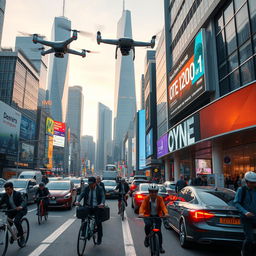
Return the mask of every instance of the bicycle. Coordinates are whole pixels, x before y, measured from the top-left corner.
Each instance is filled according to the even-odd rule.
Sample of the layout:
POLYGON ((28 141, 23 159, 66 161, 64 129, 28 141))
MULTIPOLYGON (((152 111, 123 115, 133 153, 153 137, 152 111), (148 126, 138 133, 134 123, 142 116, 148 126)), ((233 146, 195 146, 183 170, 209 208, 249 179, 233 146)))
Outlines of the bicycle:
POLYGON ((149 238, 149 246, 151 254, 151 256, 159 256, 160 254, 160 246, 159 235, 160 229, 156 228, 156 222, 154 220, 161 218, 162 219, 167 218, 165 217, 150 217, 144 216, 146 217, 141 216, 138 218, 152 219, 153 221, 153 224, 151 228, 151 231, 148 236, 149 238))
POLYGON ((11 241, 17 241, 18 244, 20 248, 26 247, 25 246, 29 237, 29 223, 27 218, 22 216, 21 223, 23 230, 23 235, 24 239, 22 242, 20 237, 17 237, 17 230, 14 224, 14 220, 8 217, 7 214, 15 211, 17 210, 0 210, 0 213, 4 213, 0 218, 0 254, 1 256, 5 256, 8 248, 9 240, 9 232, 11 237, 11 241))
MULTIPOLYGON (((79 256, 82 256, 85 250, 87 239, 88 241, 92 238, 93 238, 93 242, 95 246, 97 243, 98 233, 96 225, 96 222, 95 215, 88 214, 88 216, 83 219, 80 227, 78 235, 77 248, 77 252, 79 256)), ((93 209, 88 207, 88 209, 86 210, 93 209)))
POLYGON ((125 195, 127 195, 120 192, 121 196, 122 196, 121 201, 120 207, 119 210, 122 221, 124 221, 124 213, 126 206, 126 200, 125 195))
POLYGON ((38 197, 37 200, 39 200, 38 209, 37 208, 38 222, 39 226, 42 222, 43 220, 43 216, 46 222, 48 218, 48 211, 46 210, 45 203, 44 199, 49 197, 47 196, 43 196, 45 197, 38 197))

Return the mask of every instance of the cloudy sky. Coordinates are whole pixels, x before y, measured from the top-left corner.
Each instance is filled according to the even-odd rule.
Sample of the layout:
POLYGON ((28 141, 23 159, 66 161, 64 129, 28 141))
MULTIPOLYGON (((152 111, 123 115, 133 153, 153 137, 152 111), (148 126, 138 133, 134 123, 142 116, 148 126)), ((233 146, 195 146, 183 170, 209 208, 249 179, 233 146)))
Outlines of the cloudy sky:
MULTIPOLYGON (((114 110, 115 64, 115 47, 108 45, 97 45, 96 40, 84 37, 78 37, 78 40, 72 43, 71 48, 78 49, 86 48, 92 50, 99 51, 99 54, 88 54, 86 58, 81 58, 78 56, 70 56, 69 72, 69 86, 80 85, 83 87, 84 99, 83 120, 82 135, 92 135, 96 140, 97 114, 97 105, 99 101, 114 110)), ((25 31, 31 33, 38 33, 46 35, 49 40, 54 17, 62 15, 62 4, 63 0, 7 0, 6 7, 2 44, 3 47, 14 47, 15 43, 15 37, 18 35, 18 31, 25 31)), ((123 0, 66 0, 66 7, 65 16, 72 21, 72 28, 94 32, 101 28, 103 37, 108 38, 116 38, 117 23, 121 16, 123 7, 123 0)), ((164 21, 163 0, 126 0, 125 7, 131 11, 132 19, 133 39, 145 41, 149 41, 153 35, 157 33, 162 29, 164 21)), ((144 71, 145 49, 136 49, 135 73, 137 100, 137 106, 140 106, 140 78, 144 71)))

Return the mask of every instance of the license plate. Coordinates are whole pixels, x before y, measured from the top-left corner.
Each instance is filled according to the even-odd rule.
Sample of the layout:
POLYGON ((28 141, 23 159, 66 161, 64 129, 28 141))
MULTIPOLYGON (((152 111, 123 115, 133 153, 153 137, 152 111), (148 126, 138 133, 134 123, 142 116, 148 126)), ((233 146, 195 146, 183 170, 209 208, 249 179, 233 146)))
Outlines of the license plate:
POLYGON ((50 204, 56 204, 56 200, 52 200, 51 199, 50 204))
POLYGON ((236 218, 220 218, 220 223, 223 224, 240 225, 241 224, 240 219, 236 218))

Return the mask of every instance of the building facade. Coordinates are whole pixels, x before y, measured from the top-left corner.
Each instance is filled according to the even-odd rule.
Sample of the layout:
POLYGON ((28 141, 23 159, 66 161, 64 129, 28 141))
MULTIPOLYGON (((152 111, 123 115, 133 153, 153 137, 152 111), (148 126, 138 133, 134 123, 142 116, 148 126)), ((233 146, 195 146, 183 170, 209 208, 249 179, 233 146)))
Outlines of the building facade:
POLYGON ((2 34, 3 30, 4 20, 5 10, 6 0, 0 0, 0 47, 1 49, 2 34))
POLYGON ((82 165, 84 165, 83 168, 85 168, 85 171, 88 175, 88 171, 93 171, 95 166, 95 143, 92 136, 91 136, 86 135, 81 137, 81 157, 82 165))
POLYGON ((243 1, 208 1, 204 0, 184 1, 175 1, 165 1, 165 31, 167 82, 166 88, 167 94, 167 109, 168 131, 158 138, 157 147, 158 158, 164 161, 170 179, 178 179, 180 174, 191 180, 197 175, 205 176, 210 184, 214 184, 218 186, 224 186, 227 179, 234 181, 237 177, 241 176, 247 171, 256 169, 256 160, 255 156, 256 142, 255 132, 256 126, 256 121, 252 106, 256 98, 255 68, 256 8, 254 1, 249 0, 243 1))
MULTIPOLYGON (((128 130, 130 123, 133 119, 135 115, 136 111, 136 100, 135 87, 134 64, 132 58, 132 54, 125 56, 121 55, 119 50, 116 62, 115 75, 115 84, 114 107, 114 149, 113 151, 114 161, 119 161, 121 158, 122 144, 124 137, 128 130)), ((127 10, 124 10, 121 18, 118 23, 117 30, 117 37, 120 38, 125 37, 132 38, 131 12, 127 10)))
POLYGON ((145 109, 145 78, 143 73, 141 76, 141 98, 140 105, 141 103, 140 108, 141 109, 145 109))
MULTIPOLYGON (((64 58, 56 58, 52 53, 49 57, 50 61, 49 62, 49 76, 48 81, 49 99, 51 102, 51 111, 53 119, 61 122, 65 122, 67 108, 68 86, 68 65, 69 55, 67 54, 64 55, 64 58)), ((52 31, 52 41, 62 41, 68 39, 70 36, 70 31, 67 30, 71 28, 71 21, 66 18, 62 16, 63 17, 55 17, 53 26, 52 31), (67 29, 62 28, 66 27, 67 29)))
POLYGON ((97 135, 96 156, 96 170, 99 174, 101 172, 100 171, 104 170, 106 164, 111 163, 112 163, 112 111, 108 107, 101 103, 99 103, 98 106, 98 114, 97 135))

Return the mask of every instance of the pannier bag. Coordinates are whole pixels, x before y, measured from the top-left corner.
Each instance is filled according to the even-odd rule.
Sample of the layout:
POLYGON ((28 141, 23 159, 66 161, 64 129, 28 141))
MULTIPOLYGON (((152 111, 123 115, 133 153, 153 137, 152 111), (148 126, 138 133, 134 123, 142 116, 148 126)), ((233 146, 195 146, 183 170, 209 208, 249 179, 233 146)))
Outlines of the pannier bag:
POLYGON ((89 208, 85 207, 80 206, 82 207, 77 207, 76 210, 76 217, 80 219, 84 219, 88 217, 89 212, 89 208))
POLYGON ((103 207, 105 208, 98 208, 98 217, 101 222, 102 222, 106 221, 110 219, 110 208, 107 206, 103 207))

